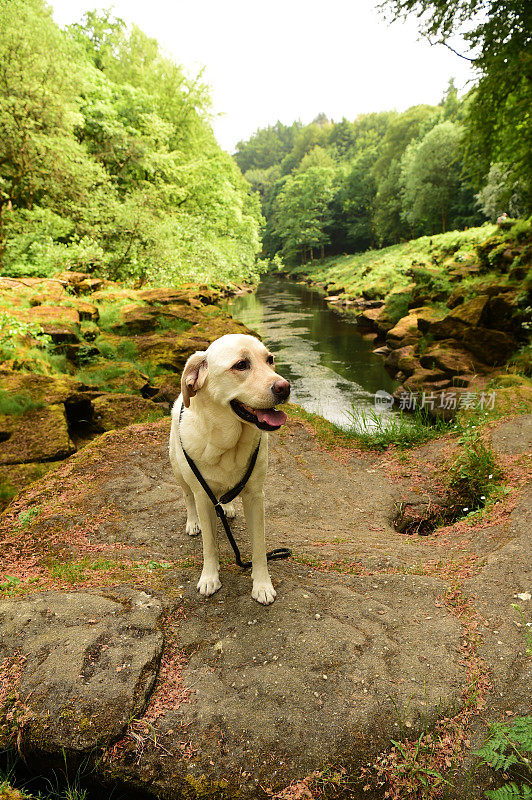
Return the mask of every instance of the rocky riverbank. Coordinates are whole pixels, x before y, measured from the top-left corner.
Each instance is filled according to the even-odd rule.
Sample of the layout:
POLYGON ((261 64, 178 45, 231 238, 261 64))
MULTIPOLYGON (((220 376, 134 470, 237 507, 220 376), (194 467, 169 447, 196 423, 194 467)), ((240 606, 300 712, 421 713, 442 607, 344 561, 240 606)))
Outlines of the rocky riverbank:
MULTIPOLYGON (((245 327, 226 314, 218 305, 230 291, 190 284, 179 288, 126 289, 118 284, 82 273, 64 272, 50 279, 30 278, 0 278, 0 504, 6 504, 22 487, 43 474, 100 434, 132 423, 156 419, 167 414, 179 391, 179 376, 188 356, 225 333, 245 331, 245 327)), ((249 286, 233 287, 232 292, 249 291, 249 286)))
MULTIPOLYGON (((532 327, 532 237, 529 223, 518 223, 473 244, 464 234, 457 234, 454 241, 435 236, 422 258, 413 256, 386 275, 387 284, 382 276, 383 251, 374 251, 374 271, 369 260, 372 254, 364 254, 362 277, 358 274, 355 261, 351 273, 346 265, 342 269, 343 284, 331 264, 332 280, 325 279, 328 269, 307 267, 311 274, 305 281, 324 290, 331 305, 355 316, 361 332, 374 340, 376 353, 384 357, 387 371, 402 384, 395 393, 396 404, 404 408, 424 407, 433 416, 452 416, 469 395, 487 396, 488 389, 511 386, 529 388, 532 384, 532 366, 530 346, 530 331, 532 327), (367 289, 354 293, 365 281, 367 289)), ((387 248, 386 258, 393 263, 393 248, 387 248)), ((306 271, 302 266, 291 277, 301 277, 306 271)))

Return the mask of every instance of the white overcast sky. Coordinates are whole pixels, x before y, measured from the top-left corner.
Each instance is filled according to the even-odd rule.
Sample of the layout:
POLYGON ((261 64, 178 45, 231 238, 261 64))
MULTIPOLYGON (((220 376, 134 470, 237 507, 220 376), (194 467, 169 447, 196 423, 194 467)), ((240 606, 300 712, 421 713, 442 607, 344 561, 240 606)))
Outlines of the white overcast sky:
POLYGON ((80 19, 86 10, 111 6, 115 14, 158 40, 166 54, 170 55, 192 75, 205 66, 204 79, 211 87, 213 103, 213 128, 222 147, 232 153, 238 140, 248 138, 257 129, 280 120, 287 124, 297 119, 308 124, 320 111, 338 122, 343 116, 352 121, 359 113, 395 109, 400 111, 419 103, 436 104, 441 98, 450 77, 454 75, 459 91, 467 89, 474 76, 468 63, 441 45, 432 47, 419 37, 417 19, 411 18, 405 23, 387 23, 376 8, 377 0, 209 0, 120 0, 102 4, 95 0, 51 0, 56 22, 62 26, 80 19))

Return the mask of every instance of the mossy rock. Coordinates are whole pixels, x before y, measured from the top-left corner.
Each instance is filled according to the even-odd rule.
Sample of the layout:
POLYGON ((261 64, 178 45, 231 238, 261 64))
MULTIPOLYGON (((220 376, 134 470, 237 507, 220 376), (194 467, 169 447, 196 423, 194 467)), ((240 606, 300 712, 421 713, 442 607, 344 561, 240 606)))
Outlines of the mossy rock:
POLYGON ((79 315, 79 319, 82 321, 91 321, 96 322, 99 317, 99 309, 94 305, 83 300, 76 298, 74 302, 75 304, 75 308, 79 315))
POLYGON ((0 381, 3 389, 12 394, 28 393, 34 401, 38 401, 44 404, 58 404, 64 402, 72 395, 83 390, 84 384, 78 380, 65 376, 50 376, 23 372, 0 368, 0 381))
POLYGON ((106 394, 95 398, 92 402, 94 423, 98 430, 105 432, 137 423, 150 422, 165 416, 165 410, 150 400, 126 394, 106 394))
POLYGON ((421 331, 437 317, 437 311, 429 307, 421 307, 412 310, 398 321, 394 327, 387 332, 386 339, 387 344, 391 347, 396 347, 405 346, 417 342, 421 336, 421 331))
POLYGON ((199 313, 186 306, 171 305, 167 307, 141 306, 126 306, 121 309, 118 321, 111 326, 112 332, 122 335, 132 335, 153 332, 162 327, 178 332, 183 332, 189 329, 193 323, 198 322, 200 318, 199 313))
POLYGON ((87 386, 100 388, 104 391, 123 392, 127 389, 134 393, 139 393, 149 382, 148 376, 132 363, 128 361, 97 359, 94 363, 90 363, 83 367, 77 374, 87 386))
POLYGON ((76 450, 75 446, 69 436, 68 427, 64 405, 60 404, 54 404, 44 407, 30 410, 20 416, 4 415, 0 416, 0 464, 6 465, 42 461, 53 461, 65 458, 76 450))
POLYGON ((485 365, 479 363, 474 356, 454 340, 444 340, 439 342, 431 344, 420 357, 420 362, 423 368, 428 369, 437 369, 441 370, 450 376, 463 375, 470 373, 484 373, 487 371, 485 365))
POLYGON ((414 354, 414 345, 408 345, 403 347, 392 349, 385 359, 385 368, 393 375, 400 371, 407 376, 412 375, 419 367, 419 362, 414 354))
POLYGON ((471 328, 462 336, 462 340, 464 347, 476 356, 480 360, 487 365, 498 366, 503 365, 517 349, 517 343, 514 337, 510 334, 504 331, 494 330, 482 327, 471 328))

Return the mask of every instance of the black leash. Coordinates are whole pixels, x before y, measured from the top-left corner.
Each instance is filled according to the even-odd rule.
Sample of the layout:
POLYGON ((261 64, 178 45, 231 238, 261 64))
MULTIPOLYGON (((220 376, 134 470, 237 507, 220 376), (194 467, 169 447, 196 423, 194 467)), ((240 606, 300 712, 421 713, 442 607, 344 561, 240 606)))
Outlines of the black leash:
MULTIPOLYGON (((179 431, 181 446, 188 465, 213 504, 216 514, 220 519, 235 555, 236 564, 245 570, 253 566, 251 561, 243 562, 238 546, 232 534, 227 517, 223 508, 222 504, 228 504, 238 496, 247 483, 254 469, 261 443, 260 439, 251 459, 244 477, 229 491, 222 495, 218 501, 196 465, 184 448, 179 431)), ((283 547, 269 551, 266 555, 268 561, 287 558, 291 556, 291 550, 283 547)), ((184 404, 182 404, 179 419, 180 423, 184 408, 184 404)))

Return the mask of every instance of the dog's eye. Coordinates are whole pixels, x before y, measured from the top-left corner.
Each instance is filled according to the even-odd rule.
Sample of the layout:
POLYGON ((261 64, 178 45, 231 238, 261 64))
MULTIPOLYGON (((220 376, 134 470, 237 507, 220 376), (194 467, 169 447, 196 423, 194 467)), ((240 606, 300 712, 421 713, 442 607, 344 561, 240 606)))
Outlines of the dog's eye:
POLYGON ((271 365, 275 364, 274 363, 274 356, 271 354, 270 353, 267 357, 267 363, 271 365))
POLYGON ((240 361, 233 365, 232 369, 242 371, 249 369, 250 365, 249 361, 246 359, 244 359, 240 361))

